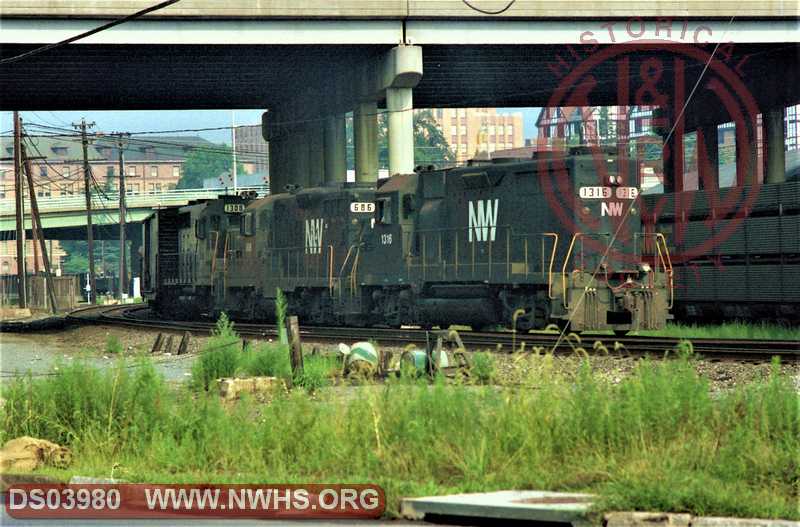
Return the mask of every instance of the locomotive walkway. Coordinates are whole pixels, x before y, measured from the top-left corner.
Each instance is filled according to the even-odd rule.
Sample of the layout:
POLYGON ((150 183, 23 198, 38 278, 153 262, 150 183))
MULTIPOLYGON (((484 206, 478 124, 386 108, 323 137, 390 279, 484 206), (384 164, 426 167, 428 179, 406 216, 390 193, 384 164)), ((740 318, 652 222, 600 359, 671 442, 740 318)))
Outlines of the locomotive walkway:
MULTIPOLYGON (((461 339, 467 348, 510 353, 525 343, 525 350, 553 351, 559 354, 580 354, 643 355, 662 356, 668 351, 676 349, 682 339, 661 337, 594 335, 588 334, 580 340, 571 335, 559 340, 557 333, 466 332, 460 332, 461 339)), ((777 356, 783 362, 800 361, 800 342, 795 341, 730 339, 691 339, 694 353, 710 360, 768 361, 777 356)), ((141 305, 113 306, 94 306, 77 310, 70 314, 68 318, 79 323, 95 323, 173 331, 187 331, 206 334, 211 332, 216 323, 195 321, 190 322, 157 320, 150 318, 149 308, 141 305)), ((414 343, 424 345, 431 334, 424 329, 404 328, 398 329, 382 328, 324 327, 304 326, 301 330, 301 335, 304 339, 322 341, 342 341, 373 340, 383 344, 405 344, 414 343)), ((236 323, 236 331, 244 337, 275 337, 277 333, 275 325, 236 323)))

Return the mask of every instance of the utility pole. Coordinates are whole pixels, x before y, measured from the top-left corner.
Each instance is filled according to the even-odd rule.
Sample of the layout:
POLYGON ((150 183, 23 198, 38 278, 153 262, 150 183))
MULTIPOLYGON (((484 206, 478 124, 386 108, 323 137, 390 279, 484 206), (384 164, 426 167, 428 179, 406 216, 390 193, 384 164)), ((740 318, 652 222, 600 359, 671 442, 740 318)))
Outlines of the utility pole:
POLYGON ((121 301, 123 296, 127 291, 127 269, 126 246, 126 189, 125 185, 124 142, 123 137, 131 134, 120 133, 118 137, 119 177, 119 236, 120 250, 119 289, 119 297, 121 301))
POLYGON ((92 217, 91 190, 91 176, 90 167, 88 159, 88 140, 86 132, 87 127, 93 127, 94 123, 87 123, 84 117, 79 124, 73 123, 73 127, 80 128, 82 139, 84 174, 84 188, 87 216, 87 231, 89 274, 89 284, 90 288, 89 295, 89 304, 96 304, 96 279, 94 261, 93 232, 92 217))
POLYGON ((232 170, 232 178, 234 194, 238 193, 237 192, 237 171, 236 148, 236 141, 235 134, 236 130, 235 123, 235 112, 233 109, 231 112, 231 119, 232 127, 231 125, 232 139, 232 159, 233 163, 232 170))
POLYGON ((25 261, 25 229, 24 224, 22 180, 21 143, 21 125, 18 111, 13 111, 14 127, 14 158, 16 227, 17 270, 18 284, 18 303, 20 308, 25 308, 27 305, 27 295, 25 261))
POLYGON ((49 297, 51 307, 53 314, 57 313, 57 305, 55 295, 54 286, 49 257, 42 229, 37 200, 34 190, 32 171, 30 160, 26 155, 24 145, 21 146, 21 154, 24 160, 25 171, 29 188, 29 196, 31 205, 32 227, 39 242, 43 260, 47 292, 49 297))

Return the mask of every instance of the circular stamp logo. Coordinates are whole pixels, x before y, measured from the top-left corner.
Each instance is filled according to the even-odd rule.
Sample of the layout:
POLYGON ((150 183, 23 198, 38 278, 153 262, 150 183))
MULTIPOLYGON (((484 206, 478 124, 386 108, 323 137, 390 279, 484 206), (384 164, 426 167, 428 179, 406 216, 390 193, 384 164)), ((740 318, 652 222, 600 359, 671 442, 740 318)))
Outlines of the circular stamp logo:
POLYGON ((648 235, 641 236, 642 223, 651 236, 658 222, 668 217, 671 230, 664 233, 675 250, 672 254, 673 264, 704 258, 715 260, 716 248, 737 232, 759 194, 756 146, 759 108, 743 81, 740 67, 729 59, 736 57, 732 44, 705 44, 699 40, 713 36, 712 28, 701 26, 693 28, 683 21, 679 27, 660 20, 649 34, 645 22, 637 19, 616 24, 625 33, 616 36, 607 23, 609 45, 599 44, 590 30, 581 34, 582 47, 568 46, 550 67, 558 83, 547 105, 553 123, 549 135, 564 138, 563 130, 579 133, 578 148, 563 147, 575 155, 538 155, 541 186, 552 213, 569 232, 581 234, 581 247, 623 264, 635 264, 648 235), (725 180, 721 190, 717 124, 734 123, 723 129, 723 148, 733 151, 733 181, 725 180), (645 183, 663 186, 663 193, 641 194, 643 179, 649 170, 654 173, 645 183), (701 192, 681 192, 687 179, 696 180, 701 192), (672 27, 667 38, 664 27, 672 27), (609 108, 617 115, 608 116, 609 108), (607 249, 610 238, 615 242, 607 249))

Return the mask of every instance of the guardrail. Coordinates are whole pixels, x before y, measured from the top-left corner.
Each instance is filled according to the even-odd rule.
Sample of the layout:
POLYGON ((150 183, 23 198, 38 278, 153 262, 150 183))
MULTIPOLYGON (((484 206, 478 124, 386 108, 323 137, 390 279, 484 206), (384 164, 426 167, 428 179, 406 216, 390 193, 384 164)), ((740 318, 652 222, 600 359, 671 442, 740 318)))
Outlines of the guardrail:
MULTIPOLYGON (((219 195, 232 194, 233 190, 229 188, 210 188, 208 189, 178 189, 162 192, 126 193, 126 204, 127 208, 146 207, 154 207, 181 204, 192 200, 212 198, 219 195)), ((41 213, 78 210, 85 210, 85 197, 82 193, 71 196, 45 197, 37 197, 38 206, 41 213)), ((103 194, 93 194, 92 203, 93 209, 119 209, 119 192, 107 192, 103 194)), ((6 198, 0 201, 0 216, 15 214, 15 203, 13 199, 6 198)), ((260 196, 266 195, 268 191, 268 186, 237 187, 237 192, 254 191, 260 196)), ((30 207, 26 205, 26 217, 30 212, 30 207)))

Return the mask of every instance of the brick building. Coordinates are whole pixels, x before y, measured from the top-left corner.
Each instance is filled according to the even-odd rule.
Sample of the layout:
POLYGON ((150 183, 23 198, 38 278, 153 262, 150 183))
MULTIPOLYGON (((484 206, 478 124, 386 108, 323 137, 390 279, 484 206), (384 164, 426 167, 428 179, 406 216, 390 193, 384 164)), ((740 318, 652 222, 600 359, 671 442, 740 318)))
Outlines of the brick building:
MULTIPOLYGON (((190 153, 196 148, 216 148, 214 144, 199 137, 181 137, 159 136, 144 140, 132 139, 125 150, 126 194, 156 193, 174 189, 180 179, 183 164, 190 153)), ((26 144, 27 153, 32 159, 33 179, 37 197, 41 199, 82 196, 84 192, 83 155, 80 139, 73 135, 59 136, 30 136, 26 144)), ((119 182, 118 148, 113 137, 95 137, 88 148, 88 158, 95 184, 104 192, 116 192, 119 182)), ((0 166, 0 200, 9 203, 15 202, 13 161, 1 161, 0 166)), ((16 274, 16 241, 0 240, 0 274, 16 274)), ((65 255, 57 241, 47 241, 53 267, 58 270, 65 255)), ((0 142, 0 158, 13 158, 13 137, 1 137, 0 142)), ((28 272, 33 272, 35 255, 39 249, 34 249, 32 240, 27 240, 25 253, 28 272)), ((43 268, 39 254, 39 269, 43 268)))

